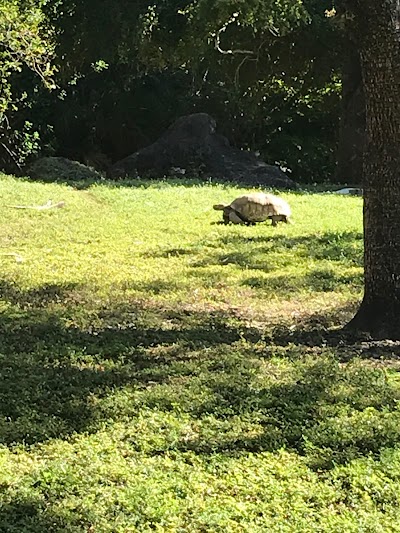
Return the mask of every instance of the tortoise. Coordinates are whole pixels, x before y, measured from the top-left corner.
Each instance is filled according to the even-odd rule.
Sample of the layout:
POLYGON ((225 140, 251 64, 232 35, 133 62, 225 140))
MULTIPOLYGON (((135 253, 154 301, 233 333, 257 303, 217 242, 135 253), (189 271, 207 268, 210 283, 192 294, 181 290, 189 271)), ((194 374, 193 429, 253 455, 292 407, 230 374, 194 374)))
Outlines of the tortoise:
POLYGON ((214 210, 223 210, 223 223, 227 224, 230 222, 236 224, 244 224, 251 225, 257 222, 263 222, 268 219, 272 219, 272 225, 276 226, 279 221, 290 223, 291 209, 287 202, 281 198, 273 195, 260 192, 256 192, 247 194, 237 198, 228 205, 220 204, 213 205, 214 210))

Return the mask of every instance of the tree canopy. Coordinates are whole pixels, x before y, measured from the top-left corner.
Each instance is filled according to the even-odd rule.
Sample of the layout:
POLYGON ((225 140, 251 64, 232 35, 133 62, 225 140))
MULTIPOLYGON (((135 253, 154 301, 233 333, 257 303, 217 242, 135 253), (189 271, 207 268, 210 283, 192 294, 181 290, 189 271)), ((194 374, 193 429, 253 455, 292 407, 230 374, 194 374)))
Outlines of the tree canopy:
MULTIPOLYGON (((3 0, 3 18, 12 16, 21 26, 31 20, 36 37, 20 66, 24 64, 24 76, 8 76, 11 93, 5 93, 10 102, 18 99, 19 92, 30 94, 30 110, 20 109, 19 116, 33 125, 45 153, 55 153, 82 160, 92 152, 105 154, 110 160, 116 160, 153 141, 179 115, 205 110, 216 118, 219 128, 237 147, 257 149, 267 161, 288 168, 297 180, 322 181, 333 176, 338 130, 341 83, 340 74, 343 52, 340 29, 325 15, 332 7, 331 1, 301 0, 268 1, 206 0, 189 1, 166 0, 159 2, 116 0, 86 1, 69 0, 27 2, 16 0, 11 4, 3 0), (49 93, 37 86, 42 72, 45 81, 54 74, 58 90, 49 93), (30 52, 35 53, 40 71, 34 80, 27 72, 30 52)), ((10 144, 18 145, 17 139, 10 139, 10 144)))

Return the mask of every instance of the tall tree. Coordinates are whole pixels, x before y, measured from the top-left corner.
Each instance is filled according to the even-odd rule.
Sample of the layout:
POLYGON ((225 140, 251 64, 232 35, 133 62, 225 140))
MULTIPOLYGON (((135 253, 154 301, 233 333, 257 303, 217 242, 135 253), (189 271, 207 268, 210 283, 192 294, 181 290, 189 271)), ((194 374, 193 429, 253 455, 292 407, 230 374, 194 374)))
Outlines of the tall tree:
POLYGON ((337 4, 344 14, 360 53, 366 105, 366 143, 364 157, 364 242, 365 288, 363 301, 356 315, 349 324, 350 328, 370 332, 374 337, 400 339, 400 116, 400 0, 342 0, 337 4))

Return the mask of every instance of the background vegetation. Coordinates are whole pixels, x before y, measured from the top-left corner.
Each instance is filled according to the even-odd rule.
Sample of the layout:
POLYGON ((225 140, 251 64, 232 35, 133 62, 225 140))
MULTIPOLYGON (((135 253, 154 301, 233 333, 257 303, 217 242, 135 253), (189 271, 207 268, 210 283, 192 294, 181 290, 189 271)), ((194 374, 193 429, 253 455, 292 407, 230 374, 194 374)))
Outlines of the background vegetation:
POLYGON ((2 89, 0 163, 4 169, 16 172, 37 153, 62 155, 101 167, 123 157, 152 142, 180 115, 198 111, 207 112, 217 119, 219 129, 239 148, 258 150, 267 162, 280 164, 291 171, 296 180, 311 182, 329 180, 334 174, 340 110, 341 70, 344 55, 340 32, 324 12, 332 8, 331 1, 301 0, 238 2, 234 0, 163 1, 159 2, 117 0, 86 1, 60 0, 55 3, 42 0, 1 0, 0 24, 5 30, 0 42, 0 60, 3 82, 2 89), (29 36, 28 45, 14 36, 22 33, 29 36), (50 92, 42 85, 40 77, 54 89, 50 92))

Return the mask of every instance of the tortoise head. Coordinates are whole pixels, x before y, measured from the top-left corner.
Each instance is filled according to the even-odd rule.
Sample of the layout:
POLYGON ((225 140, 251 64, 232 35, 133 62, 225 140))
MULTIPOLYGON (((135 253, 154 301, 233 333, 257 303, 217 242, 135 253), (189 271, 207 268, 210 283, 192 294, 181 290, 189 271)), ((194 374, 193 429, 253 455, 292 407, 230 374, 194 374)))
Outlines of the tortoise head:
POLYGON ((223 204, 215 204, 214 206, 213 204, 213 209, 216 210, 224 210, 227 206, 223 204))

